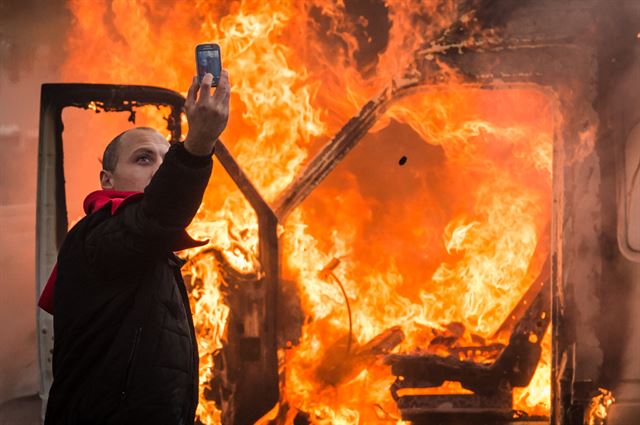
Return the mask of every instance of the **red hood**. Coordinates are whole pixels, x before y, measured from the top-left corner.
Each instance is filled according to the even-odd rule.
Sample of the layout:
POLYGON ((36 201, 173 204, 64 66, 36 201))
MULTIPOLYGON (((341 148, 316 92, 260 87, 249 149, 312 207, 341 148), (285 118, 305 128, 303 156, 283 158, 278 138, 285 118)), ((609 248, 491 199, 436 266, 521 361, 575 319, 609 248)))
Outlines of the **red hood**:
POLYGON ((130 202, 141 198, 144 192, 134 192, 110 190, 99 190, 91 193, 86 197, 83 203, 84 213, 88 215, 104 207, 107 203, 111 202, 111 214, 114 215, 119 208, 123 205, 129 204, 130 202))

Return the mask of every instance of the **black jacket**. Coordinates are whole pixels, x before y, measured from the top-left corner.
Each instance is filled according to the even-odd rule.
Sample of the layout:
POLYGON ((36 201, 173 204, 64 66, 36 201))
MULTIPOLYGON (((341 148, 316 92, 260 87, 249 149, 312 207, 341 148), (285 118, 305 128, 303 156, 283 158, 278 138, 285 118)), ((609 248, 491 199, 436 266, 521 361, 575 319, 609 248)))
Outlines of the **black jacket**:
POLYGON ((58 276, 55 288, 53 383, 49 396, 45 424, 193 424, 198 400, 198 354, 190 307, 180 269, 182 262, 172 252, 197 245, 184 231, 198 209, 212 169, 212 158, 192 156, 181 144, 175 144, 169 150, 141 200, 121 208, 112 216, 107 206, 81 220, 68 234, 61 247, 58 257, 58 276))

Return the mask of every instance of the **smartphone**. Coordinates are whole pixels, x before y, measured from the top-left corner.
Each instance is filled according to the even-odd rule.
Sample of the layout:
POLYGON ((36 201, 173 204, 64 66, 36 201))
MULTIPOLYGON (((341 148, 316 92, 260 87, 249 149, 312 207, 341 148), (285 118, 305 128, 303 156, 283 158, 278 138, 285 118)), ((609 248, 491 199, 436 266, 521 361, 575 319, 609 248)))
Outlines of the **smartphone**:
POLYGON ((222 68, 221 61, 221 54, 219 45, 212 43, 197 44, 195 51, 197 73, 199 85, 201 83, 203 78, 206 73, 211 73, 213 76, 213 81, 212 86, 217 86, 220 78, 222 68))

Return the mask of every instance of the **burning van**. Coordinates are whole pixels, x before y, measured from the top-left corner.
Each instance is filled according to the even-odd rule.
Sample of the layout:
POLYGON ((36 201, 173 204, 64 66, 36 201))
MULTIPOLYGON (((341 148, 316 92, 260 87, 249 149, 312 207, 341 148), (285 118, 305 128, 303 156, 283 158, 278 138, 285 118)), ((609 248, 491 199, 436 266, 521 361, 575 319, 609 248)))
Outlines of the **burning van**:
MULTIPOLYGON (((640 417, 640 372, 632 355, 640 340, 638 314, 640 242, 640 102, 638 62, 640 9, 634 1, 372 2, 364 12, 356 4, 241 2, 220 13, 199 8, 207 23, 193 36, 219 39, 232 80, 232 119, 223 140, 216 148, 216 167, 202 206, 189 231, 211 243, 181 253, 199 343, 201 391, 197 417, 202 424, 510 423, 520 421, 573 425, 603 423, 616 391, 618 423, 640 417), (362 39, 368 39, 374 54, 365 55, 362 39)), ((83 176, 68 177, 105 144, 88 138, 118 133, 116 120, 107 119, 96 132, 87 114, 125 114, 125 121, 155 125, 174 143, 184 134, 183 95, 175 90, 193 71, 162 56, 142 59, 172 70, 160 75, 170 89, 137 85, 145 76, 131 56, 118 68, 101 67, 86 75, 86 51, 71 52, 66 76, 127 84, 46 84, 42 86, 37 217, 37 282, 44 285, 70 223, 79 217, 71 205, 83 176), (63 116, 72 107, 83 110, 77 115, 63 116)), ((52 318, 40 311, 38 318, 43 397, 51 381, 52 318)), ((187 21, 193 11, 179 8, 161 23, 158 38, 170 52, 177 48, 172 25, 187 21)), ((91 29, 78 26, 70 44, 103 36, 104 19, 91 29)), ((72 12, 89 20, 102 11, 77 3, 72 12)), ((131 11, 113 6, 114 23, 125 24, 131 11)), ((119 61, 126 56, 118 39, 106 37, 119 61)))

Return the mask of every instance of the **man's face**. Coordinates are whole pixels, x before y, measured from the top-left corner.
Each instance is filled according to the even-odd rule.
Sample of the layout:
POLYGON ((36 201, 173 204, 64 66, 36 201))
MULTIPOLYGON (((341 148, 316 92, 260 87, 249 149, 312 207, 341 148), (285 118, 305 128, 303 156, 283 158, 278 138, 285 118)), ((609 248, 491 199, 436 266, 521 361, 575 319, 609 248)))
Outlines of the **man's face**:
POLYGON ((158 132, 140 129, 132 129, 122 135, 117 150, 117 163, 115 169, 111 172, 103 169, 100 176, 102 188, 123 191, 135 191, 142 192, 149 183, 151 179, 162 163, 165 155, 170 146, 167 140, 158 132))

